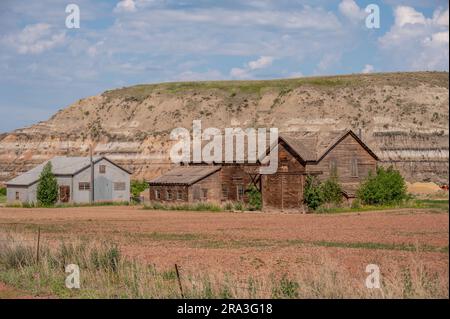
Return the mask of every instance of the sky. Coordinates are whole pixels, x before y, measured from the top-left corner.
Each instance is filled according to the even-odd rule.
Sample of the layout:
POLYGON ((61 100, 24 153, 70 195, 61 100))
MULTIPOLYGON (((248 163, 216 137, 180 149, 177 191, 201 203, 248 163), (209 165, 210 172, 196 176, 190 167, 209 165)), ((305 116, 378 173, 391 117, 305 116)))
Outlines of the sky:
POLYGON ((420 70, 449 71, 449 13, 447 0, 369 0, 259 0, 178 0, 42 0, 38 1, 14 0, 0 0, 0 132, 5 132, 46 120, 57 111, 84 97, 100 94, 105 90, 138 84, 180 81, 264 79, 342 74, 420 70), (77 5, 80 13, 79 28, 68 28, 66 8, 69 4, 77 5), (379 29, 365 23, 369 14, 365 10, 368 5, 376 5, 379 10, 379 29))

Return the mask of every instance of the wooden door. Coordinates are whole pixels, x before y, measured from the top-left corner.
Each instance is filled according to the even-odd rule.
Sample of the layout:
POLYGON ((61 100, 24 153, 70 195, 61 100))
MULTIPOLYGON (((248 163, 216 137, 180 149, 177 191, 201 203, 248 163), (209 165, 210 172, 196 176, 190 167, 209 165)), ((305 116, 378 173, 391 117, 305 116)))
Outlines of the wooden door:
POLYGON ((70 198, 70 186, 60 186, 59 188, 60 198, 60 202, 67 203, 65 202, 69 202, 70 198))

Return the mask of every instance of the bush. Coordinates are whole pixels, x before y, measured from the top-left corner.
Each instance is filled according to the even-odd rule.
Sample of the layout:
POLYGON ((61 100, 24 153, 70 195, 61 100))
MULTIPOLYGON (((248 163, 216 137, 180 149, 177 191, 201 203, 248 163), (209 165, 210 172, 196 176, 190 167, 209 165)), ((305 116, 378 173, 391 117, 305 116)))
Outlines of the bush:
POLYGON ((338 179, 336 174, 332 174, 321 186, 322 196, 322 198, 325 203, 334 204, 340 204, 342 201, 342 189, 339 183, 338 184, 338 179))
POLYGON ((262 199, 261 192, 253 185, 251 185, 248 189, 247 191, 249 200, 249 210, 261 210, 262 206, 262 199))
POLYGON ((132 180, 131 183, 131 192, 133 197, 139 197, 141 193, 149 187, 147 182, 145 182, 145 180, 140 181, 136 180, 132 180))
POLYGON ((44 167, 40 175, 40 179, 37 188, 37 200, 40 206, 52 206, 56 203, 58 196, 58 186, 57 181, 55 177, 52 172, 52 165, 50 160, 44 167))
POLYGON ((361 185, 357 192, 357 197, 363 204, 370 205, 382 205, 398 203, 406 199, 407 197, 407 190, 405 182, 400 173, 391 166, 387 169, 381 167, 377 168, 376 174, 370 173, 366 180, 361 185))
POLYGON ((6 188, 2 187, 1 189, 0 187, 0 196, 6 196, 7 195, 7 191, 6 188))
POLYGON ((323 202, 323 196, 320 184, 315 176, 307 176, 306 182, 304 190, 304 202, 310 209, 314 210, 318 208, 323 202))

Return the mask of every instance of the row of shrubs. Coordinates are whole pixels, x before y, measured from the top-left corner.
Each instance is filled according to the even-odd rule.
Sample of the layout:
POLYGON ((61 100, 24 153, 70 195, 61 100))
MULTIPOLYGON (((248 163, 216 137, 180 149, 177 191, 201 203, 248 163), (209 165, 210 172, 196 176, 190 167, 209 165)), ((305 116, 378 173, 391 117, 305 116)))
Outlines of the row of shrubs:
POLYGON ((144 209, 151 210, 179 211, 211 211, 215 212, 228 211, 239 211, 256 210, 254 207, 239 201, 240 202, 228 202, 221 204, 222 205, 208 202, 204 202, 194 203, 173 204, 154 202, 144 206, 144 209))
MULTIPOLYGON (((375 205, 375 206, 399 204, 408 199, 407 188, 404 180, 400 173, 392 167, 387 168, 379 167, 374 174, 371 171, 365 181, 361 183, 356 193, 356 199, 353 203, 354 206, 361 205, 375 205)), ((313 176, 308 175, 304 191, 304 197, 305 203, 311 210, 316 210, 320 207, 327 206, 339 206, 342 202, 342 196, 343 192, 341 187, 338 182, 337 174, 333 173, 327 180, 321 182, 313 176)))

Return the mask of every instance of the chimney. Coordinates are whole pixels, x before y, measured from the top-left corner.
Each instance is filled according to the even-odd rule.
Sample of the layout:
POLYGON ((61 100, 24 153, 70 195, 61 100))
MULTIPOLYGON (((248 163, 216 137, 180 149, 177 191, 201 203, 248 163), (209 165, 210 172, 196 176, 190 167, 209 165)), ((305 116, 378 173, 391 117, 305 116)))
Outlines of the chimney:
POLYGON ((362 139, 362 131, 360 127, 358 130, 358 135, 359 139, 363 140, 362 139))
POLYGON ((93 154, 92 145, 90 145, 90 168, 91 172, 90 181, 90 203, 93 204, 95 199, 94 192, 94 169, 93 154))

